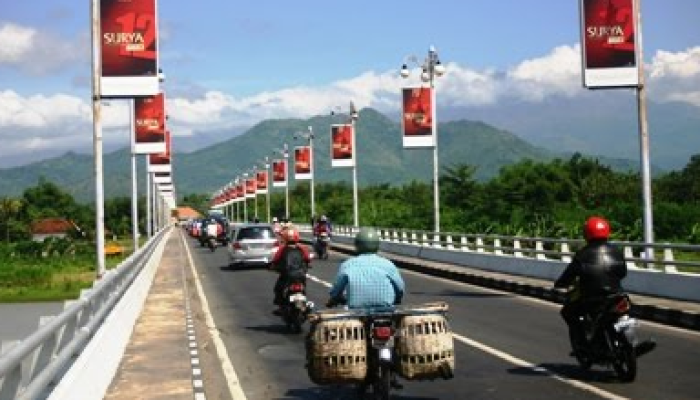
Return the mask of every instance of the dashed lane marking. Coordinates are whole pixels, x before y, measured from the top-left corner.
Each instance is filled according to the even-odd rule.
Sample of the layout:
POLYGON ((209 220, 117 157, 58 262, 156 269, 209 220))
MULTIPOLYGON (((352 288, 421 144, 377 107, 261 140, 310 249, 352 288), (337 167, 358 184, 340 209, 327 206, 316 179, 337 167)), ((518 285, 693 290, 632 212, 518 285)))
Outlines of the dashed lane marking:
MULTIPOLYGON (((247 400, 242 388, 240 382, 224 345, 210 311, 209 306, 196 271, 194 262, 187 242, 180 232, 180 237, 184 244, 187 255, 188 263, 190 267, 200 301, 208 331, 211 336, 228 386, 229 392, 233 400, 247 400)), ((195 358, 198 353, 194 350, 189 353, 195 358)), ((205 397, 195 397, 195 400, 205 400, 205 397)))

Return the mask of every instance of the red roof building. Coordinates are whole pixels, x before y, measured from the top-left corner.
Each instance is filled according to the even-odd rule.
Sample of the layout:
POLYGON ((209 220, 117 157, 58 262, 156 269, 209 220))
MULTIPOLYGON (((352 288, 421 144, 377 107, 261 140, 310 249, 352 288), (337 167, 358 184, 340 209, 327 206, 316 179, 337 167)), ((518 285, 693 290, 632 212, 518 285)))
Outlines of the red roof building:
POLYGON ((32 223, 31 228, 32 239, 35 241, 42 241, 49 237, 55 237, 62 238, 67 236, 71 231, 78 230, 78 227, 70 221, 64 218, 46 218, 32 223))

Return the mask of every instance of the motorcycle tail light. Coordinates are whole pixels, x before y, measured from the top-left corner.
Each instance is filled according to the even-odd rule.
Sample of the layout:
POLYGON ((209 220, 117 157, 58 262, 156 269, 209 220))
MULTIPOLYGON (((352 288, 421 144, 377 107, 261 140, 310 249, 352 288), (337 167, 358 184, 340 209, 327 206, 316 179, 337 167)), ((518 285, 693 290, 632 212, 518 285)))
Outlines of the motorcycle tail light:
POLYGON ((290 290, 294 292, 302 292, 304 289, 304 285, 300 283, 294 283, 289 286, 290 290))
POLYGON ((375 326, 373 329, 373 337, 380 340, 388 340, 392 335, 392 331, 391 327, 385 326, 375 326))
POLYGON ((615 311, 620 314, 628 313, 631 307, 631 306, 628 300, 629 299, 623 297, 623 298, 619 299, 615 306, 615 311))

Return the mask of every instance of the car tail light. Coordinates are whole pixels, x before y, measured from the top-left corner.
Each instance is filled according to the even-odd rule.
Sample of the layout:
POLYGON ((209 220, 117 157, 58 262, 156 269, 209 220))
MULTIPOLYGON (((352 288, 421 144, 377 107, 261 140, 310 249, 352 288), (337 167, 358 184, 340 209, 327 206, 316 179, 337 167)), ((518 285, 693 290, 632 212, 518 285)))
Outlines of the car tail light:
POLYGON ((373 329, 373 337, 380 340, 388 340, 392 335, 392 331, 391 327, 387 326, 375 326, 373 329))
POLYGON ((304 285, 300 283, 292 283, 289 287, 291 291, 296 292, 302 292, 304 289, 304 285))
POLYGON ((620 314, 624 314, 630 311, 631 306, 627 298, 623 297, 618 300, 618 301, 615 306, 615 311, 620 314))
POLYGON ((233 249, 238 250, 242 249, 240 242, 234 241, 231 245, 233 249))

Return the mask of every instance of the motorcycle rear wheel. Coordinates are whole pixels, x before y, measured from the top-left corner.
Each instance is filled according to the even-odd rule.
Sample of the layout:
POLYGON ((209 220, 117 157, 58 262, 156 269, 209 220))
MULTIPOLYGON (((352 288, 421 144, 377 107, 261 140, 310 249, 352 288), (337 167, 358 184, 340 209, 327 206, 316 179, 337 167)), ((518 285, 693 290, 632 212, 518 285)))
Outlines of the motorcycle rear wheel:
POLYGON ((624 334, 615 332, 610 336, 610 344, 613 355, 611 364, 619 379, 624 382, 632 382, 635 380, 637 371, 637 362, 634 348, 628 341, 624 334))
POLYGON ((372 393, 375 400, 390 400, 390 389, 391 373, 390 369, 386 366, 379 366, 377 369, 375 378, 372 384, 372 393))

